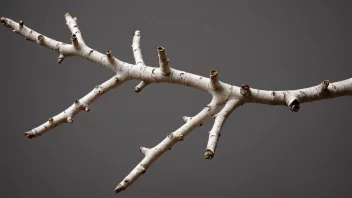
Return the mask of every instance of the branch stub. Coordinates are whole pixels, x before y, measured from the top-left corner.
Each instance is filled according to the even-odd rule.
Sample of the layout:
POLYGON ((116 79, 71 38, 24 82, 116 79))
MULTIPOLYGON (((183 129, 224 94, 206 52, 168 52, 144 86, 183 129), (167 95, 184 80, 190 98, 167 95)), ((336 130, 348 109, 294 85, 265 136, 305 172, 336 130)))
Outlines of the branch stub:
POLYGON ((290 103, 289 108, 290 108, 292 112, 298 112, 298 111, 300 108, 300 101, 299 103, 298 99, 292 99, 294 100, 290 103))
POLYGON ((330 81, 328 80, 324 80, 322 84, 323 85, 322 89, 325 90, 327 89, 330 83, 330 81))
POLYGON ((241 87, 240 92, 243 96, 247 96, 251 94, 250 89, 248 84, 243 84, 241 87))
POLYGON ((214 154, 211 150, 207 149, 204 155, 205 159, 212 159, 214 155, 214 154))
POLYGON ((43 43, 44 41, 44 36, 43 35, 39 35, 38 38, 37 38, 40 43, 43 43))
POLYGON ((24 22, 21 20, 19 23, 20 29, 24 26, 24 22))
POLYGON ((73 118, 70 116, 66 119, 68 123, 73 123, 73 118))

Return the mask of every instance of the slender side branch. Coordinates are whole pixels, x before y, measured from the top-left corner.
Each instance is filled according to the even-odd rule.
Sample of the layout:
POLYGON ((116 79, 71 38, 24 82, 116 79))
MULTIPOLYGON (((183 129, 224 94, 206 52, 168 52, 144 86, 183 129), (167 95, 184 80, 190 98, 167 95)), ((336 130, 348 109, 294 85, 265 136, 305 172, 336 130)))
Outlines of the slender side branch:
POLYGON ((170 75, 170 71, 169 60, 167 57, 166 52, 164 47, 160 46, 156 49, 158 50, 159 63, 161 71, 161 73, 165 76, 166 76, 170 75))
MULTIPOLYGON (((136 30, 133 37, 132 46, 133 54, 135 59, 135 63, 137 66, 141 66, 141 68, 143 68, 142 66, 146 66, 143 59, 140 46, 140 42, 141 38, 140 31, 138 30, 136 30)), ((149 83, 143 80, 135 87, 135 92, 138 93, 146 87, 149 83)))
MULTIPOLYGON (((106 59, 106 55, 96 51, 90 48, 81 42, 83 39, 79 37, 80 34, 73 36, 71 38, 78 41, 80 47, 76 48, 74 45, 61 42, 48 37, 41 34, 27 27, 26 25, 20 24, 8 18, 1 17, 1 22, 7 27, 12 29, 16 33, 23 36, 26 40, 34 42, 47 48, 58 52, 59 54, 58 62, 61 63, 65 57, 74 56, 81 57, 95 63, 97 63, 115 72, 119 72, 120 67, 125 63, 115 58, 114 64, 110 62, 106 59)), ((71 17, 66 16, 66 19, 69 19, 71 17)))
POLYGON ((120 192, 124 190, 134 182, 143 174, 144 174, 149 167, 165 152, 171 149, 172 146, 178 142, 184 140, 184 137, 188 134, 198 126, 206 119, 212 115, 216 110, 218 106, 219 101, 214 97, 210 104, 206 106, 203 110, 175 131, 171 133, 162 141, 157 145, 151 149, 147 149, 141 146, 141 152, 146 155, 141 162, 123 179, 121 183, 119 183, 115 189, 116 193, 120 192))
POLYGON ((239 100, 235 98, 231 99, 226 102, 224 107, 220 112, 216 114, 214 124, 210 132, 209 133, 209 138, 206 150, 204 155, 206 159, 212 159, 215 154, 215 151, 217 146, 218 140, 221 135, 221 133, 220 132, 225 122, 228 117, 238 106, 242 104, 242 101, 239 100))
POLYGON ((212 90, 218 91, 222 89, 222 86, 219 80, 218 73, 216 70, 212 70, 211 72, 210 70, 210 77, 211 81, 210 86, 212 90))
POLYGON ((47 132, 57 126, 61 124, 66 122, 73 123, 73 119, 77 114, 83 110, 87 112, 90 110, 89 105, 105 93, 123 83, 126 79, 116 75, 100 85, 97 86, 90 92, 85 96, 79 100, 77 100, 68 108, 64 111, 53 117, 49 118, 49 120, 41 125, 35 128, 28 132, 25 132, 25 136, 31 139, 32 138, 39 136, 47 132))
POLYGON ((66 23, 70 30, 72 34, 76 35, 77 39, 80 44, 85 45, 85 43, 83 39, 82 34, 78 27, 78 21, 77 17, 72 18, 72 16, 68 13, 65 14, 66 23))

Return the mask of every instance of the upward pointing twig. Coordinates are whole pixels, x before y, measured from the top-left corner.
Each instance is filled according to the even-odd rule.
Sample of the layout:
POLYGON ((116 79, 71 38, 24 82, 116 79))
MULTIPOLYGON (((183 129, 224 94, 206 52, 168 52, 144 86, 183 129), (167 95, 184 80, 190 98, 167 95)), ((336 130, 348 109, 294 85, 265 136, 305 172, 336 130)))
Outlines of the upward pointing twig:
MULTIPOLYGON (((133 53, 135 60, 136 65, 137 65, 142 67, 146 65, 145 64, 142 55, 140 46, 140 42, 141 38, 140 31, 138 30, 136 30, 133 37, 132 46, 133 53)), ((143 80, 135 87, 135 92, 138 93, 146 87, 149 83, 143 80)))

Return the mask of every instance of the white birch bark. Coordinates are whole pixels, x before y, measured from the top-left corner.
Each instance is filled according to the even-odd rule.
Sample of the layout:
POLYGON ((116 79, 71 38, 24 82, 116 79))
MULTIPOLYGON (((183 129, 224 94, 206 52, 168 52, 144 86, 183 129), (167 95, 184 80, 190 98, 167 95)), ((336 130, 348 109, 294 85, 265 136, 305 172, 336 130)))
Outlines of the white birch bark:
POLYGON ((31 41, 59 53, 58 63, 61 63, 66 57, 73 56, 77 56, 100 65, 116 73, 115 76, 95 88, 89 93, 81 99, 74 102, 68 109, 53 117, 43 124, 24 134, 29 138, 36 137, 50 130, 61 123, 67 122, 72 123, 73 117, 83 110, 89 111, 89 105, 99 98, 104 93, 129 80, 137 80, 141 82, 136 86, 135 91, 139 92, 149 84, 154 83, 170 83, 182 85, 202 90, 212 95, 212 100, 206 107, 193 117, 184 117, 185 123, 178 129, 170 134, 162 141, 153 148, 149 148, 141 147, 140 150, 145 156, 142 160, 115 188, 115 193, 124 190, 134 182, 166 151, 170 149, 178 142, 183 140, 195 128, 199 126, 207 119, 212 116, 215 117, 215 122, 209 134, 209 138, 205 154, 205 158, 209 159, 213 158, 220 135, 220 131, 229 115, 240 105, 248 103, 253 103, 288 106, 291 111, 296 112, 300 109, 300 104, 310 102, 331 98, 352 95, 352 78, 332 83, 326 80, 319 84, 308 88, 293 90, 274 91, 254 89, 245 84, 240 87, 228 84, 220 81, 217 71, 212 70, 209 78, 178 70, 170 67, 165 51, 163 47, 158 47, 159 61, 159 67, 154 67, 146 66, 143 60, 140 45, 140 32, 136 31, 133 38, 132 47, 135 60, 135 64, 130 64, 115 58, 110 50, 103 54, 87 46, 77 25, 77 18, 73 18, 67 13, 65 17, 67 24, 72 33, 71 40, 71 44, 60 42, 43 35, 27 27, 22 21, 18 23, 5 17, 1 17, 1 21, 6 27, 10 28, 16 33, 22 36, 27 40, 31 41), (225 104, 224 108, 216 115, 217 109, 225 104))

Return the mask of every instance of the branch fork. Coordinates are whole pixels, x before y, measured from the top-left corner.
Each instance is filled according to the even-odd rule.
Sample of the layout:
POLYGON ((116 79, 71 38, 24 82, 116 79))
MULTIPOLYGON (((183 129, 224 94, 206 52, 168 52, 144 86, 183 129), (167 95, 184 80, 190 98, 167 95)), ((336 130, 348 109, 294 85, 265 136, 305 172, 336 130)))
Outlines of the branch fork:
POLYGON ((18 23, 5 17, 1 17, 1 23, 26 39, 59 53, 57 63, 62 63, 65 58, 71 56, 78 56, 98 64, 116 73, 113 77, 99 85, 82 98, 76 101, 64 111, 48 119, 48 121, 30 131, 25 132, 25 136, 29 138, 37 137, 45 133, 63 123, 72 123, 75 116, 83 110, 87 112, 91 109, 88 107, 96 100, 107 92, 129 80, 137 80, 141 82, 135 87, 135 92, 139 92, 152 83, 171 83, 195 88, 206 92, 213 96, 210 103, 197 114, 192 117, 183 116, 185 122, 182 126, 168 135, 158 144, 152 148, 140 147, 140 151, 144 154, 144 158, 137 165, 115 188, 116 193, 123 191, 134 182, 163 154, 177 143, 184 140, 186 136, 203 123, 207 119, 211 117, 215 118, 213 126, 209 133, 209 137, 204 156, 207 160, 214 157, 224 123, 232 112, 239 106, 248 103, 253 103, 288 106, 294 112, 298 111, 301 103, 316 101, 331 98, 352 95, 352 78, 332 83, 326 80, 316 86, 301 89, 286 91, 269 91, 250 88, 248 84, 244 84, 239 87, 219 81, 218 71, 212 70, 209 78, 171 68, 164 47, 158 46, 159 67, 151 67, 146 65, 143 60, 140 45, 140 31, 136 31, 133 37, 132 46, 135 64, 130 64, 122 61, 113 56, 110 49, 104 54, 92 49, 86 45, 82 37, 82 33, 78 28, 78 20, 67 13, 65 16, 66 23, 72 33, 71 40, 71 44, 64 43, 50 38, 38 33, 24 25, 23 20, 18 23), (217 109, 224 104, 222 109, 217 113, 217 109))

